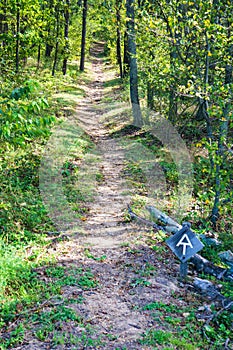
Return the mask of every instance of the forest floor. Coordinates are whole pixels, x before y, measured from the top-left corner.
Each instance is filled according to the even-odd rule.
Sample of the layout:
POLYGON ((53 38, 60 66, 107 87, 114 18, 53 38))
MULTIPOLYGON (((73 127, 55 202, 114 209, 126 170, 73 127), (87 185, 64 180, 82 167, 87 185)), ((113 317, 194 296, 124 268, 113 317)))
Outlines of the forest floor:
MULTIPOLYGON (((87 204, 88 209, 83 218, 83 234, 73 233, 66 236, 64 240, 55 240, 49 251, 50 255, 56 253, 56 263, 51 266, 42 266, 36 269, 37 274, 44 283, 60 286, 60 294, 51 296, 36 308, 28 312, 26 331, 20 345, 15 346, 14 350, 61 349, 126 349, 130 350, 143 349, 207 349, 201 337, 201 325, 194 316, 206 302, 195 294, 190 284, 179 281, 179 264, 167 247, 151 230, 126 220, 127 207, 135 190, 129 187, 123 175, 125 163, 125 146, 112 136, 103 118, 104 113, 112 108, 107 101, 116 101, 121 92, 118 88, 114 89, 115 71, 108 67, 101 54, 103 46, 99 44, 94 46, 91 56, 91 80, 78 87, 85 89, 86 98, 78 103, 74 117, 95 144, 101 156, 97 166, 102 178, 96 184, 94 200, 87 204)), ((18 324, 22 321, 22 317, 15 320, 18 324)))

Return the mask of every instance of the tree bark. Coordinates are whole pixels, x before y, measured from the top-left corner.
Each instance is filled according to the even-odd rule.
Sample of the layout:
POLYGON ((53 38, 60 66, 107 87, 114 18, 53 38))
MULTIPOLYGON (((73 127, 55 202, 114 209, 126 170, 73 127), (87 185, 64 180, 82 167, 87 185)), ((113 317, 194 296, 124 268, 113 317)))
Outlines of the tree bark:
POLYGON ((60 14, 59 8, 57 5, 56 12, 56 44, 55 49, 54 60, 52 72, 52 76, 56 75, 55 74, 56 69, 57 65, 58 57, 59 39, 60 25, 60 16, 59 18, 60 14))
MULTIPOLYGON (((221 170, 224 163, 225 148, 224 145, 227 139, 229 123, 231 109, 232 99, 232 90, 231 86, 232 82, 233 67, 231 63, 227 63, 225 69, 225 85, 229 90, 229 95, 227 100, 223 109, 221 122, 219 131, 218 142, 218 147, 217 154, 218 160, 216 165, 215 184, 215 198, 214 203, 211 214, 211 221, 214 227, 216 227, 217 222, 219 218, 219 211, 222 188, 221 170)), ((228 53, 231 58, 233 57, 233 49, 231 44, 229 44, 228 53)), ((230 39, 231 33, 230 29, 228 31, 228 36, 230 39)), ((228 29, 230 27, 230 23, 228 23, 228 29)))
POLYGON ((117 37, 116 45, 117 51, 117 61, 119 66, 120 76, 122 79, 123 77, 122 58, 121 51, 121 28, 120 30, 121 22, 121 16, 120 12, 121 4, 121 0, 116 0, 116 10, 117 28, 117 33, 116 31, 117 37))
POLYGON ((18 73, 19 69, 19 59, 20 41, 20 5, 19 1, 17 1, 16 6, 16 48, 15 55, 16 53, 15 61, 15 65, 16 73, 18 73))
MULTIPOLYGON (((53 49, 53 45, 51 45, 51 42, 46 42, 45 53, 45 57, 50 59, 51 55, 53 49)), ((49 0, 49 9, 50 13, 53 13, 54 11, 54 4, 53 0, 49 0)), ((47 27, 47 40, 49 39, 50 41, 51 29, 49 24, 47 27)))
POLYGON ((67 71, 67 65, 69 53, 69 31, 70 13, 70 0, 66 0, 66 7, 64 13, 65 22, 64 31, 65 47, 64 51, 65 50, 63 62, 63 65, 62 69, 63 75, 66 75, 67 71))
POLYGON ((129 69, 129 60, 128 43, 128 37, 127 30, 125 30, 124 37, 124 47, 123 64, 123 77, 126 77, 128 75, 129 69))
POLYGON ((86 39, 86 28, 87 14, 87 10, 88 4, 87 0, 83 0, 83 7, 82 24, 82 33, 81 46, 81 50, 80 67, 80 71, 84 71, 85 61, 85 57, 86 39))
POLYGON ((45 57, 48 58, 52 57, 51 56, 52 50, 53 50, 53 46, 47 43, 46 44, 45 53, 45 57))
POLYGON ((127 23, 128 37, 128 48, 130 59, 130 98, 132 106, 133 120, 134 125, 140 128, 143 124, 143 121, 139 102, 138 87, 138 71, 136 55, 136 46, 135 23, 135 17, 134 4, 134 0, 127 0, 126 5, 127 19, 128 19, 127 23))
MULTIPOLYGON (((205 120, 206 122, 206 128, 207 136, 209 144, 211 144, 213 140, 213 133, 211 120, 209 114, 209 105, 208 100, 205 96, 204 98, 199 98, 198 103, 199 103, 198 110, 196 115, 196 119, 202 121, 200 120, 205 120)), ((207 89, 209 82, 210 59, 210 58, 209 54, 211 49, 207 34, 208 33, 205 33, 206 45, 206 50, 205 55, 206 53, 205 61, 205 65, 204 82, 203 80, 204 88, 204 92, 206 96, 207 89)), ((212 154, 209 151, 209 158, 211 166, 211 170, 213 171, 214 167, 214 163, 212 154)))
POLYGON ((154 90, 150 82, 147 82, 147 107, 152 110, 154 109, 154 90))
MULTIPOLYGON (((2 9, 2 13, 0 15, 0 33, 3 34, 7 34, 8 32, 7 14, 7 2, 8 1, 4 0, 4 2, 1 7, 2 9)), ((2 42, 2 47, 4 48, 6 45, 6 41, 3 37, 2 42)))
POLYGON ((37 61, 37 70, 38 70, 40 66, 41 54, 41 45, 38 46, 37 61))

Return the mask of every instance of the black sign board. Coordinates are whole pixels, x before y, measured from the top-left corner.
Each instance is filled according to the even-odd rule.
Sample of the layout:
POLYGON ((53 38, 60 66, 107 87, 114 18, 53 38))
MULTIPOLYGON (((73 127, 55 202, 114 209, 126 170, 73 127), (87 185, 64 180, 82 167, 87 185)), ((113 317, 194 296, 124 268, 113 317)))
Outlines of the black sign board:
POLYGON ((190 259, 190 258, 203 248, 204 246, 201 242, 196 236, 194 232, 191 230, 189 225, 183 224, 183 226, 181 230, 180 230, 166 241, 167 244, 174 253, 179 259, 183 263, 190 259))

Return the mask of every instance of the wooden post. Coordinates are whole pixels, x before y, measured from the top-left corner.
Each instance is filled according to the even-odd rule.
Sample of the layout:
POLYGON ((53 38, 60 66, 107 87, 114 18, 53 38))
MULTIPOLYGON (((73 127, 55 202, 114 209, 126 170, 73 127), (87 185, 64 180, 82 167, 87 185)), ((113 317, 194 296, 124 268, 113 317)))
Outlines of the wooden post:
POLYGON ((188 272, 188 262, 181 262, 180 265, 180 278, 183 280, 185 280, 187 276, 188 272))

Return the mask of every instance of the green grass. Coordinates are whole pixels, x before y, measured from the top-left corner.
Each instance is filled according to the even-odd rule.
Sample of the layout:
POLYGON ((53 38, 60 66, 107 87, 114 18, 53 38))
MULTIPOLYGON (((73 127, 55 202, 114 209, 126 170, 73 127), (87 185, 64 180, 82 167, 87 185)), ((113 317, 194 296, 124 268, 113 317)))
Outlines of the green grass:
POLYGON ((164 345, 163 349, 167 349, 192 350, 196 350, 197 348, 197 344, 193 344, 189 343, 189 341, 178 334, 175 335, 171 332, 166 331, 162 330, 149 330, 144 334, 143 338, 140 343, 143 345, 147 345, 152 346, 152 349, 157 349, 158 344, 159 345, 164 345))
MULTIPOLYGON (((4 242, 0 242, 0 268, 1 272, 0 277, 0 289, 1 291, 0 302, 2 302, 10 297, 27 296, 30 291, 32 287, 36 285, 38 281, 36 277, 38 275, 31 269, 35 264, 29 260, 27 260, 26 254, 22 253, 21 249, 18 249, 12 246, 7 246, 4 242)), ((37 254, 42 251, 38 247, 37 254)), ((35 257, 37 252, 34 252, 35 257)))
POLYGON ((69 266, 69 270, 68 273, 67 273, 65 268, 60 266, 50 266, 52 267, 48 267, 45 271, 47 276, 53 278, 53 286, 61 287, 64 286, 79 286, 83 288, 84 289, 88 289, 93 288, 97 286, 97 282, 94 277, 94 276, 89 269, 87 270, 82 269, 84 268, 73 266, 74 267, 69 266))
MULTIPOLYGON (((69 305, 76 303, 82 303, 83 299, 81 296, 74 299, 70 298, 63 299, 62 294, 62 288, 66 286, 76 286, 84 290, 89 290, 97 287, 97 282, 94 276, 89 269, 84 269, 80 267, 71 266, 67 269, 61 266, 53 265, 49 266, 43 270, 45 279, 41 280, 36 269, 32 269, 30 265, 26 268, 22 260, 14 258, 8 261, 15 264, 6 270, 7 281, 5 278, 7 286, 5 298, 0 301, 0 328, 7 330, 9 326, 11 330, 7 339, 3 340, 0 349, 6 349, 23 341, 25 333, 34 329, 34 336, 41 341, 50 341, 55 344, 64 339, 63 334, 60 330, 62 323, 74 322, 86 329, 82 319, 69 305), (11 326, 15 321, 15 327, 11 326)), ((84 335, 76 339, 77 343, 91 343, 92 340, 87 337, 84 342, 84 335)), ((66 339, 65 344, 68 344, 66 339)))
POLYGON ((201 322, 196 319, 196 315, 197 311, 194 305, 182 307, 174 304, 167 304, 160 301, 156 301, 145 305, 142 309, 143 312, 149 312, 156 322, 155 328, 150 328, 145 332, 140 340, 140 344, 150 345, 154 350, 160 345, 164 345, 163 349, 182 349, 186 350, 199 349, 212 349, 217 350, 223 347, 224 343, 228 338, 232 341, 232 334, 231 330, 233 319, 232 312, 225 311, 217 315, 217 311, 213 309, 213 313, 217 316, 210 324, 201 322))

